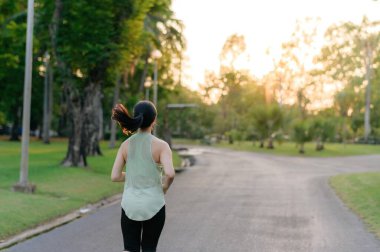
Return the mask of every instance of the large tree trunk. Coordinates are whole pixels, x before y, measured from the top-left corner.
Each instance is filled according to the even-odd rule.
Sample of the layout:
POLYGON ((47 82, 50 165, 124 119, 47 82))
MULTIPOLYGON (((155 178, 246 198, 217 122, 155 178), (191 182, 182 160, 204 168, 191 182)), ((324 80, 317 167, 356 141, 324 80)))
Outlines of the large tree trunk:
POLYGON ((77 91, 75 92, 67 88, 66 94, 67 96, 68 111, 71 129, 71 131, 69 134, 69 143, 66 156, 64 160, 62 161, 62 165, 67 166, 81 166, 79 167, 87 166, 86 156, 85 141, 84 142, 85 137, 83 133, 84 112, 82 106, 81 107, 82 100, 80 96, 77 91))
POLYGON ((70 84, 66 84, 66 92, 68 113, 68 117, 70 121, 71 130, 69 134, 69 143, 66 156, 62 163, 65 166, 87 166, 87 162, 86 159, 88 155, 102 155, 99 144, 99 128, 100 126, 99 113, 101 105, 100 98, 100 84, 93 82, 88 84, 82 93, 71 87, 70 84))
POLYGON ((304 154, 305 152, 304 147, 304 143, 300 143, 300 147, 299 152, 300 154, 304 154))
POLYGON ((92 156, 102 155, 99 144, 99 136, 100 122, 99 117, 100 119, 101 105, 101 88, 99 83, 91 82, 84 90, 84 95, 83 99, 84 101, 83 106, 84 116, 83 127, 83 131, 82 135, 84 136, 83 142, 84 141, 85 150, 87 155, 92 156))
POLYGON ((104 114, 103 110, 102 101, 103 95, 101 95, 100 100, 100 106, 98 115, 99 117, 99 126, 98 137, 99 141, 103 140, 104 138, 104 118, 103 120, 104 114))
POLYGON ((268 144, 267 148, 270 149, 274 149, 273 138, 271 135, 268 140, 268 144))
POLYGON ((260 139, 260 143, 259 148, 264 148, 264 139, 260 139))
MULTIPOLYGON (((116 122, 112 120, 111 121, 110 139, 109 148, 115 148, 116 142, 116 122)), ((121 85, 122 78, 120 75, 117 80, 114 88, 113 107, 119 102, 120 85, 121 85)))
POLYGON ((324 150, 324 144, 321 139, 320 137, 317 138, 316 147, 316 151, 320 151, 324 150))
POLYGON ((49 59, 49 55, 47 51, 45 54, 45 70, 46 68, 44 83, 44 94, 43 115, 43 124, 42 137, 43 143, 49 144, 50 142, 50 129, 52 113, 53 95, 53 85, 52 81, 53 75, 50 62, 49 59))

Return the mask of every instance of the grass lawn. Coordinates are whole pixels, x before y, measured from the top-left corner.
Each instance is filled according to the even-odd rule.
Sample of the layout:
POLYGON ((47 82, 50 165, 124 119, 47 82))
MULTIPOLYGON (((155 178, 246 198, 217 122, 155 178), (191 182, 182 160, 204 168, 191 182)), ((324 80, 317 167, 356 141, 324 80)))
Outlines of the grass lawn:
MULTIPOLYGON (((67 140, 55 140, 49 145, 45 145, 38 141, 31 141, 30 145, 29 168, 29 181, 37 186, 36 193, 30 195, 11 191, 11 187, 19 180, 20 152, 20 142, 0 141, 0 237, 1 239, 19 232, 25 229, 30 228, 43 222, 62 215, 87 204, 96 202, 106 197, 122 192, 123 188, 123 183, 115 183, 110 181, 110 175, 117 149, 109 149, 106 142, 101 143, 103 156, 97 157, 89 157, 88 161, 90 168, 86 169, 82 168, 67 168, 59 165, 66 153, 67 144, 67 140)), ((173 152, 174 165, 179 167, 181 160, 177 153, 173 152)))
MULTIPOLYGON (((275 143, 275 149, 259 148, 259 144, 257 141, 254 145, 253 142, 243 141, 237 142, 235 141, 232 145, 227 142, 223 141, 221 143, 212 145, 212 146, 224 148, 228 148, 236 150, 249 151, 261 153, 290 156, 320 157, 347 156, 357 155, 380 154, 380 145, 371 145, 349 144, 344 145, 337 143, 325 143, 325 150, 321 151, 315 151, 315 143, 305 143, 305 154, 299 154, 297 145, 292 142, 284 142, 281 144, 275 143)), ((181 144, 200 145, 200 140, 174 139, 173 142, 175 144, 181 144)))
POLYGON ((180 168, 182 160, 178 153, 174 151, 172 152, 173 156, 172 154, 173 160, 173 164, 176 170, 180 168))
POLYGON ((375 233, 380 239, 380 172, 369 172, 367 173, 344 174, 331 177, 329 181, 331 186, 332 186, 339 196, 347 205, 349 207, 362 218, 367 225, 370 231, 375 233))

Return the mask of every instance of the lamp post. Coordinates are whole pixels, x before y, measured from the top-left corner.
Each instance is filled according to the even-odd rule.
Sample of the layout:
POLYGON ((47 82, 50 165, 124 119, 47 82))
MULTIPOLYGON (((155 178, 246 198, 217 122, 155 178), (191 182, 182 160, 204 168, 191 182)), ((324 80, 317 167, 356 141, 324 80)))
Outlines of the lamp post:
MULTIPOLYGON (((158 94, 157 88, 158 82, 157 84, 158 76, 158 66, 157 62, 159 58, 161 58, 162 55, 160 51, 156 49, 153 51, 152 52, 151 57, 153 58, 154 62, 154 80, 153 97, 153 102, 157 107, 157 92, 158 94)), ((153 131, 153 134, 156 135, 156 126, 153 131)))
POLYGON ((31 105, 32 71, 32 66, 33 32, 34 10, 34 0, 28 0, 27 23, 27 39, 26 43, 25 66, 24 88, 23 109, 23 114, 22 137, 22 147, 20 169, 20 178, 19 182, 13 186, 13 191, 34 192, 36 186, 28 183, 28 151, 29 147, 30 131, 30 109, 31 105))
POLYGON ((150 88, 152 84, 152 82, 151 77, 147 77, 144 84, 145 90, 145 100, 149 100, 149 96, 150 96, 149 94, 150 88))
POLYGON ((158 65, 157 63, 158 59, 162 57, 162 55, 160 51, 156 49, 155 50, 151 52, 153 53, 151 55, 154 61, 154 91, 153 98, 153 102, 157 107, 157 89, 158 69, 158 65))

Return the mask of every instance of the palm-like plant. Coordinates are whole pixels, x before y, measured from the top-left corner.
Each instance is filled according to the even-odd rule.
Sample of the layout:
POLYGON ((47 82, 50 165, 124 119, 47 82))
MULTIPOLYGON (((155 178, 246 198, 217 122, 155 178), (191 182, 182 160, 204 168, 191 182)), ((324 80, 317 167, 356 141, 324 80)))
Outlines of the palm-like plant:
POLYGON ((296 143, 299 144, 299 152, 300 154, 304 154, 305 153, 304 144, 312 139, 312 135, 310 129, 309 123, 307 121, 303 120, 297 120, 293 125, 293 138, 296 143))
POLYGON ((326 140, 333 137, 335 133, 335 126, 333 122, 332 121, 325 118, 316 118, 312 121, 310 129, 311 133, 311 134, 316 141, 316 151, 320 151, 324 150, 324 144, 326 140))
POLYGON ((268 143, 268 149, 274 149, 273 141, 274 135, 277 130, 281 127, 283 119, 282 113, 280 107, 277 105, 263 105, 256 108, 253 112, 253 123, 254 127, 260 138, 260 148, 264 148, 264 140, 269 138, 268 143))

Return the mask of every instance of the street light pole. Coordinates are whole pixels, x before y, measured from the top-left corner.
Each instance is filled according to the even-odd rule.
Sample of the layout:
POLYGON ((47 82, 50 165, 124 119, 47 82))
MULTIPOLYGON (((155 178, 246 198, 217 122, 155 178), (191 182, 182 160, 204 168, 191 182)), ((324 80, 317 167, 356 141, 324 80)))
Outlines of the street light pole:
MULTIPOLYGON (((153 96, 153 102, 157 108, 157 84, 158 86, 157 82, 158 72, 157 74, 158 70, 157 63, 157 59, 155 59, 154 64, 154 79, 153 96)), ((153 129, 153 134, 157 136, 157 130, 156 125, 153 129)))
MULTIPOLYGON (((153 103, 157 106, 158 86, 158 60, 162 55, 160 51, 156 49, 152 53, 152 57, 154 60, 154 78, 153 95, 153 103)), ((156 127, 154 127, 153 132, 154 135, 156 135, 157 131, 156 132, 156 127)))
POLYGON ((34 0, 28 0, 27 27, 27 39, 26 43, 25 66, 24 88, 23 111, 22 141, 22 148, 20 170, 20 179, 19 183, 13 186, 13 190, 17 191, 28 192, 34 192, 35 188, 35 185, 29 184, 28 181, 28 155, 30 132, 30 110, 31 104, 32 72, 32 65, 33 33, 34 9, 34 0))
POLYGON ((145 90, 145 100, 150 100, 149 93, 150 93, 151 81, 151 77, 147 77, 144 84, 145 90))
POLYGON ((157 88, 158 82, 157 84, 158 72, 157 59, 155 59, 154 64, 154 87, 153 94, 154 92, 153 97, 153 103, 154 103, 156 107, 157 105, 157 88))

